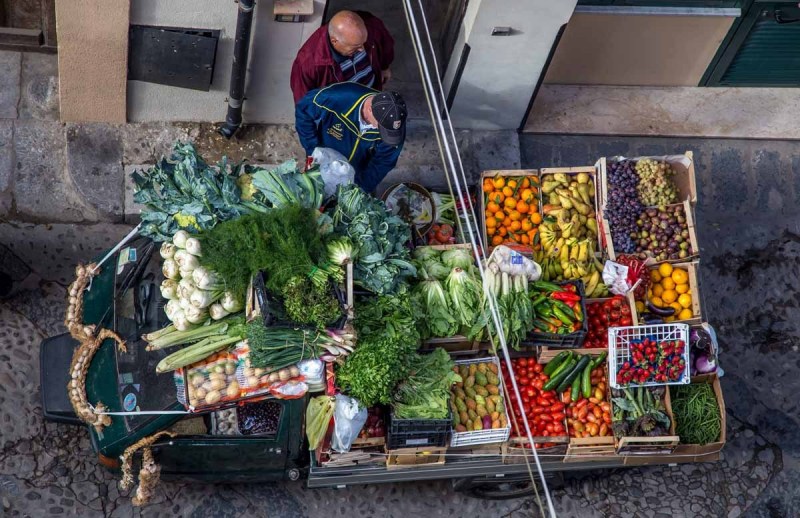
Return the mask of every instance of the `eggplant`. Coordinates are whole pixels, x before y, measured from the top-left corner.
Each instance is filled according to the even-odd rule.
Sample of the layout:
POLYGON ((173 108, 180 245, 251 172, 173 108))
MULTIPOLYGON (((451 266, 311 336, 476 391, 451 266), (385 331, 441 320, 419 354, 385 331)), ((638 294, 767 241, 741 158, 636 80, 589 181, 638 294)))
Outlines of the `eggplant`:
POLYGON ((645 324, 651 325, 654 324, 661 324, 665 322, 662 317, 655 315, 651 313, 642 313, 641 317, 645 324))

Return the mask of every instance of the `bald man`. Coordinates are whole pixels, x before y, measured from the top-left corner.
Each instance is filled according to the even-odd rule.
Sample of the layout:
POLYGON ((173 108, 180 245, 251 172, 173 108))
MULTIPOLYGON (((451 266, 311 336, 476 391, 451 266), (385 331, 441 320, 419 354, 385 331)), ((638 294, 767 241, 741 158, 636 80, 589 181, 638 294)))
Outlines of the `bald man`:
POLYGON ((323 25, 310 36, 300 49, 293 64, 290 81, 295 103, 299 102, 308 91, 325 87, 331 84, 343 82, 355 82, 376 90, 381 90, 391 77, 390 67, 394 57, 394 40, 380 19, 364 11, 338 11, 327 24, 323 25))

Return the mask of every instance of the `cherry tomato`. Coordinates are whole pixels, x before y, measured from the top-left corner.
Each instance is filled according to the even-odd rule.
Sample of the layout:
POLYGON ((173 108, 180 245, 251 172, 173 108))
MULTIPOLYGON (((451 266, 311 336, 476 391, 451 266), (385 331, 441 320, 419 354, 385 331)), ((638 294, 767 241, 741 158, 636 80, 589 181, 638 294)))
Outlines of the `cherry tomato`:
POLYGON ((541 379, 537 379, 533 384, 534 387, 539 390, 542 390, 545 383, 545 381, 541 379))
MULTIPOLYGON (((536 397, 537 393, 534 387, 527 387, 525 390, 525 394, 532 400, 536 397)), ((538 398, 537 401, 538 403, 538 398)))

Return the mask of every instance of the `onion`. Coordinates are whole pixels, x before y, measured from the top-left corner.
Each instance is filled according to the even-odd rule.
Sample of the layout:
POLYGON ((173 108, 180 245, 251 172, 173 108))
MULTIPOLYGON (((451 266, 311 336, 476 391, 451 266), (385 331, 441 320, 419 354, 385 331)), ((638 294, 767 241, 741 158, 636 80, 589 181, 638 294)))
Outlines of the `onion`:
POLYGON ((182 249, 185 248, 186 242, 190 236, 188 232, 184 230, 179 230, 174 234, 173 238, 173 242, 177 247, 182 249))
POLYGON ((706 354, 701 354, 697 356, 694 363, 698 374, 705 374, 715 372, 717 368, 715 361, 706 354))

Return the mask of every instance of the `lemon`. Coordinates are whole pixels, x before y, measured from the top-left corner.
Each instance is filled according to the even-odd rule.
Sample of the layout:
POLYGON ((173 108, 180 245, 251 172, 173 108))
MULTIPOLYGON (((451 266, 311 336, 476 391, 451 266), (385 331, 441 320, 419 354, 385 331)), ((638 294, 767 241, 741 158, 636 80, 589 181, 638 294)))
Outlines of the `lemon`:
POLYGON ((672 290, 674 289, 676 285, 674 281, 669 277, 664 277, 660 284, 663 288, 665 290, 672 290))
POLYGON ((675 287, 675 291, 680 294, 684 294, 689 292, 689 285, 687 284, 677 284, 675 287))
POLYGON ((673 271, 671 275, 672 280, 677 284, 684 284, 688 282, 688 273, 684 270, 676 267, 673 271))
POLYGON ((650 271, 650 278, 653 283, 657 283, 661 281, 662 277, 658 270, 655 269, 650 271))
POLYGON ((668 322, 666 323, 673 322, 675 320, 675 316, 664 317, 664 322, 668 322))
POLYGON ((663 292, 661 297, 663 301, 665 304, 669 304, 676 301, 678 298, 678 294, 674 291, 676 290, 668 289, 663 292))
POLYGON ((671 264, 667 263, 663 263, 658 267, 658 271, 660 275, 664 278, 670 277, 673 271, 673 268, 671 264))
MULTIPOLYGON (((636 301, 635 305, 637 313, 641 313, 645 311, 645 304, 641 301, 636 301)), ((650 299, 652 300, 652 296, 650 299)))
POLYGON ((657 307, 664 307, 664 303, 662 299, 659 297, 654 297, 650 299, 650 302, 657 307))
POLYGON ((675 313, 676 315, 680 313, 684 308, 676 301, 676 302, 669 303, 669 306, 675 310, 675 313))
POLYGON ((678 319, 681 320, 687 320, 693 318, 693 314, 692 310, 687 308, 688 309, 682 309, 680 313, 678 315, 678 319))
POLYGON ((683 308, 690 308, 692 304, 692 298, 690 294, 686 293, 680 295, 677 300, 683 308))
POLYGON ((656 284, 652 289, 652 292, 654 296, 661 297, 664 291, 664 289, 660 284, 656 284))

